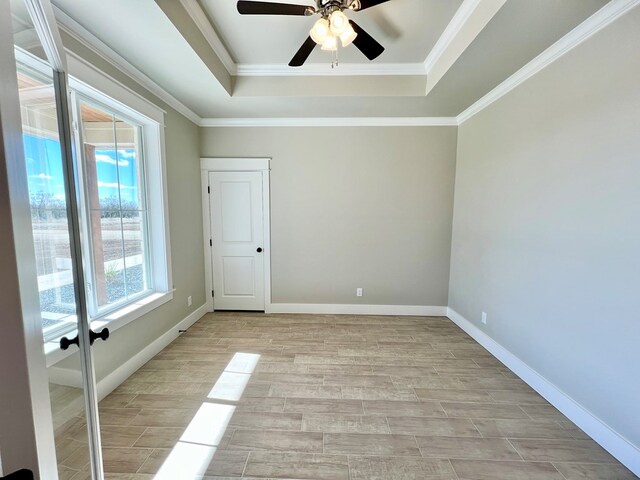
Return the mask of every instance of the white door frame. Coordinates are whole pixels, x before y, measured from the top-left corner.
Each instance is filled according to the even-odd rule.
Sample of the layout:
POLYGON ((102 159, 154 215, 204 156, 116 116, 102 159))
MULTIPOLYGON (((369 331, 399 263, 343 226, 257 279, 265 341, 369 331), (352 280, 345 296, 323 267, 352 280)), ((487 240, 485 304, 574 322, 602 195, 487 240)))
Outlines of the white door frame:
POLYGON ((270 230, 270 158, 201 158, 202 205, 203 223, 203 237, 205 268, 205 297, 207 301, 207 311, 214 312, 213 291, 213 258, 211 230, 209 176, 209 172, 262 172, 263 213, 264 262, 264 293, 265 303, 264 307, 265 313, 271 313, 271 253, 270 230))

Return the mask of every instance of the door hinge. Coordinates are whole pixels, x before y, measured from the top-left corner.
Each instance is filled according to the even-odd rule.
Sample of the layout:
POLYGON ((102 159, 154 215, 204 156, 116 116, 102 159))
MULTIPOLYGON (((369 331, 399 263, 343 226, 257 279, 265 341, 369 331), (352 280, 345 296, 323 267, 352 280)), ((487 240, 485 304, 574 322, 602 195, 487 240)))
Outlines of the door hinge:
POLYGON ((210 186, 208 186, 207 190, 208 188, 208 194, 212 193, 210 191, 210 186))
POLYGON ((215 297, 214 292, 214 290, 212 290, 212 297, 215 297))
POLYGON ((210 239, 210 245, 212 248, 212 239, 210 239))

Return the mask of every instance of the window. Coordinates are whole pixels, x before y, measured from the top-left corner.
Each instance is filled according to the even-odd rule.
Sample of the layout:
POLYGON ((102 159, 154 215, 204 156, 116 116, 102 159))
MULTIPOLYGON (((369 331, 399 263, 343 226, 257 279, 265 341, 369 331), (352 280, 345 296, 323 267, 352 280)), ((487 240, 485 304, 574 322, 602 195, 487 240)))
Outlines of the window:
POLYGON ((129 302, 149 292, 153 286, 149 276, 150 269, 148 239, 144 158, 141 140, 142 127, 113 110, 78 95, 76 122, 79 133, 80 154, 84 173, 84 199, 81 203, 86 217, 86 249, 89 253, 92 278, 86 280, 92 297, 90 304, 92 317, 129 302))
MULTIPOLYGON (((163 162, 162 112, 106 77, 90 72, 75 59, 76 70, 132 103, 138 102, 145 114, 75 78, 70 78, 77 169, 79 181, 80 210, 88 310, 92 322, 127 321, 171 299, 170 264, 163 162)), ((53 87, 39 60, 17 48, 18 76, 23 124, 23 136, 29 183, 39 291, 45 340, 54 339, 76 328, 75 303, 61 153, 57 125, 53 87)))

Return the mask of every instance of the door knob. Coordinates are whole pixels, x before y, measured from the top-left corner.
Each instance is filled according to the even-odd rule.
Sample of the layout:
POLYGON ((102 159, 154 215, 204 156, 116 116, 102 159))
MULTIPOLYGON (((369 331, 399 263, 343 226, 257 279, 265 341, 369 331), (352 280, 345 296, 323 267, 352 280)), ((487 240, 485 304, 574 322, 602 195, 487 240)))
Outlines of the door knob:
POLYGON ((258 247, 257 250, 258 253, 260 253, 264 250, 260 247, 258 247))
POLYGON ((96 339, 100 339, 104 341, 105 341, 109 338, 110 334, 109 330, 108 328, 104 328, 103 330, 97 333, 91 330, 90 329, 89 335, 90 333, 90 344, 93 345, 93 344, 96 339))
MULTIPOLYGON (((97 333, 91 330, 89 331, 90 341, 90 345, 93 345, 96 339, 100 339, 105 341, 109 338, 110 334, 108 328, 104 328, 104 329, 97 333)), ((74 344, 79 346, 79 339, 77 335, 74 338, 70 339, 66 337, 62 337, 60 340, 60 348, 63 350, 67 350, 70 346, 74 344)))
POLYGON ((71 345, 75 344, 75 345, 79 346, 79 339, 77 335, 74 338, 70 339, 66 337, 62 337, 60 340, 60 346, 61 350, 67 350, 71 345))

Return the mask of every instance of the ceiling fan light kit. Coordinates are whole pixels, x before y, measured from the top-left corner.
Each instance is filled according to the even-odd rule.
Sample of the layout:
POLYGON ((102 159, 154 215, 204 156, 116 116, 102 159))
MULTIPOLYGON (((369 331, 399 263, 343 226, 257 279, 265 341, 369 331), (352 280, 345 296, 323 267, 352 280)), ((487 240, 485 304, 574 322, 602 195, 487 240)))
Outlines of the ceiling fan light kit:
POLYGON ((319 18, 316 22, 310 32, 310 35, 314 41, 318 44, 323 44, 330 32, 329 21, 324 18, 319 18))
POLYGON ((349 25, 349 21, 346 15, 340 10, 336 10, 329 16, 330 29, 332 33, 336 36, 342 35, 349 25))
MULTIPOLYGON (((317 7, 259 1, 239 0, 237 4, 238 13, 245 15, 272 15, 311 16, 319 14, 320 18, 315 22, 310 31, 310 35, 288 65, 294 67, 302 66, 312 52, 316 45, 320 45, 322 50, 326 51, 337 52, 339 38, 343 48, 353 44, 370 60, 374 60, 384 51, 384 47, 353 21, 346 16, 344 11, 348 10, 356 12, 384 3, 390 0, 315 0, 317 7)), ((332 66, 336 64, 335 54, 332 66)))

